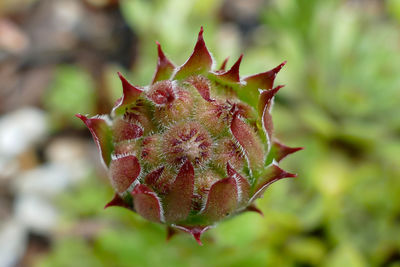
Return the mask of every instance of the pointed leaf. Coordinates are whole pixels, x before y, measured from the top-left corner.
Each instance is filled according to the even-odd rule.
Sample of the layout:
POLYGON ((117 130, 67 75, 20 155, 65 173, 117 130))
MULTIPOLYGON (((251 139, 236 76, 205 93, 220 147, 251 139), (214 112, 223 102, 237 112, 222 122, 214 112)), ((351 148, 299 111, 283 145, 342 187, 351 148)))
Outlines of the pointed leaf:
POLYGON ((272 107, 271 102, 264 107, 264 108, 262 116, 262 126, 264 131, 267 138, 267 153, 271 152, 270 151, 272 139, 273 131, 273 120, 270 112, 272 107))
POLYGON ((264 216, 263 212, 256 206, 253 204, 249 205, 245 210, 245 211, 254 212, 255 212, 261 215, 262 216, 264 216))
POLYGON ((227 163, 227 172, 228 176, 235 179, 237 187, 238 197, 238 206, 240 207, 244 205, 247 205, 248 201, 250 198, 250 192, 251 188, 249 183, 248 180, 243 177, 231 167, 229 163, 227 163))
POLYGON ((187 226, 175 225, 171 225, 174 227, 181 230, 186 232, 192 235, 196 241, 199 245, 203 245, 201 241, 201 235, 206 231, 213 227, 211 226, 187 226))
POLYGON ((129 187, 136 179, 139 175, 141 170, 140 165, 138 160, 135 156, 131 155, 125 156, 118 156, 117 158, 113 159, 110 165, 110 174, 111 182, 113 186, 117 192, 122 193, 129 188, 129 187))
POLYGON ((255 192, 254 193, 250 201, 250 203, 256 199, 257 198, 261 197, 266 188, 273 183, 281 179, 286 178, 293 178, 298 176, 295 174, 289 173, 283 170, 274 162, 275 163, 273 163, 267 167, 266 172, 260 177, 258 179, 255 184, 253 192, 255 192))
POLYGON ((247 82, 246 86, 249 90, 253 91, 257 91, 259 89, 271 89, 273 86, 273 84, 277 74, 287 62, 285 61, 273 69, 269 71, 249 76, 245 77, 243 80, 247 82))
POLYGON ((258 108, 260 116, 262 116, 262 114, 266 105, 270 104, 272 100, 275 95, 280 89, 284 87, 284 85, 281 85, 274 88, 275 89, 267 90, 263 90, 260 95, 259 98, 258 108))
POLYGON ((233 116, 231 124, 231 131, 233 135, 242 147, 243 148, 248 159, 251 167, 255 167, 256 168, 263 165, 264 161, 264 153, 262 144, 258 137, 254 131, 250 126, 240 119, 237 111, 233 116))
POLYGON ((152 80, 152 84, 156 83, 158 81, 164 80, 168 80, 171 76, 175 68, 174 64, 167 58, 162 50, 161 45, 157 42, 156 42, 158 49, 158 60, 155 74, 154 75, 152 80))
POLYGON ((116 193, 111 201, 106 204, 104 208, 105 209, 110 207, 119 206, 117 207, 122 207, 130 209, 132 209, 132 207, 127 203, 116 193))
POLYGON ((157 184, 156 183, 161 176, 165 168, 164 166, 163 166, 153 171, 148 174, 147 175, 144 180, 147 185, 153 187, 157 184))
POLYGON ((83 121, 88 128, 91 133, 94 140, 98 148, 101 155, 102 161, 107 167, 110 163, 111 159, 111 154, 113 150, 112 133, 110 128, 105 119, 98 117, 88 118, 85 116, 80 114, 76 114, 76 116, 83 121))
POLYGON ((164 220, 163 211, 161 205, 160 200, 156 194, 156 193, 146 186, 141 184, 137 184, 132 193, 131 192, 133 199, 135 211, 139 214, 144 218, 150 221, 157 222, 163 222, 164 220))
POLYGON ((178 222, 184 220, 189 214, 191 206, 194 188, 194 169, 192 165, 189 160, 187 160, 182 166, 170 190, 163 200, 164 207, 165 211, 165 216, 166 222, 178 222))
POLYGON ((167 228, 167 235, 166 240, 167 242, 172 239, 172 237, 176 235, 177 233, 177 231, 173 228, 169 226, 167 228))
POLYGON ((118 75, 122 83, 123 91, 123 95, 117 102, 113 109, 113 112, 122 107, 130 104, 137 100, 142 93, 144 91, 134 86, 119 72, 118 71, 118 75))
POLYGON ((150 87, 150 88, 147 92, 147 97, 153 102, 158 105, 163 105, 170 104, 176 100, 176 92, 174 92, 174 86, 172 82, 172 81, 167 80, 169 81, 162 81, 158 82, 150 87))
POLYGON ((114 141, 117 142, 122 142, 120 141, 135 139, 141 137, 143 134, 143 128, 139 125, 128 122, 121 119, 116 119, 118 120, 114 120, 113 125, 114 141))
POLYGON ((303 147, 289 147, 275 140, 272 144, 272 153, 274 154, 273 156, 274 158, 278 163, 287 156, 291 154, 304 149, 303 147))
POLYGON ((238 194, 236 182, 235 178, 226 178, 218 181, 213 184, 210 189, 208 196, 206 205, 202 215, 206 218, 211 222, 218 221, 227 216, 228 216, 236 209, 238 201, 238 194))
POLYGON ((274 88, 274 89, 262 91, 259 97, 259 102, 258 107, 260 115, 261 115, 262 125, 264 132, 267 138, 267 153, 269 153, 270 152, 273 132, 273 122, 272 118, 271 113, 272 106, 275 94, 282 88, 285 87, 281 85, 274 88))
POLYGON ((242 79, 245 84, 238 92, 239 98, 253 106, 257 105, 257 102, 259 94, 259 90, 264 90, 264 89, 268 90, 272 89, 275 78, 277 74, 280 70, 286 63, 286 61, 281 64, 275 68, 269 71, 250 76, 245 77, 242 79))
POLYGON ((231 68, 231 69, 223 73, 218 74, 217 72, 216 76, 220 79, 231 83, 236 83, 240 82, 239 70, 240 66, 243 56, 243 54, 241 54, 241 55, 234 65, 231 68))
POLYGON ((189 76, 197 74, 204 74, 211 70, 212 64, 213 64, 213 60, 205 44, 203 37, 203 28, 202 26, 198 36, 198 39, 193 52, 189 59, 180 67, 175 75, 174 79, 182 79, 189 76))
POLYGON ((222 63, 219 69, 217 70, 220 71, 225 71, 227 63, 229 59, 229 57, 227 57, 222 63))
POLYGON ((192 76, 186 81, 195 87, 203 99, 209 102, 211 102, 216 101, 212 99, 210 95, 210 85, 209 80, 202 76, 192 76))

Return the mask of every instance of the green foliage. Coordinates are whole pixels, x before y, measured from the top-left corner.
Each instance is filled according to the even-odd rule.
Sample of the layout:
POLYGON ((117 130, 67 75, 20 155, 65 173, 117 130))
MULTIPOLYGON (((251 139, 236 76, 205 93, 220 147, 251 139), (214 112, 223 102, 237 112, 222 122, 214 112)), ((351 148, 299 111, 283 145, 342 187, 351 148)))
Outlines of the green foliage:
POLYGON ((82 123, 73 116, 77 113, 85 114, 94 113, 95 93, 94 84, 90 76, 84 70, 72 65, 61 65, 56 68, 53 82, 46 94, 44 98, 44 104, 50 115, 52 122, 52 126, 57 129, 66 125, 71 124, 75 126, 81 126, 82 123))
POLYGON ((386 3, 387 9, 391 15, 400 22, 400 1, 398 0, 387 0, 386 3))

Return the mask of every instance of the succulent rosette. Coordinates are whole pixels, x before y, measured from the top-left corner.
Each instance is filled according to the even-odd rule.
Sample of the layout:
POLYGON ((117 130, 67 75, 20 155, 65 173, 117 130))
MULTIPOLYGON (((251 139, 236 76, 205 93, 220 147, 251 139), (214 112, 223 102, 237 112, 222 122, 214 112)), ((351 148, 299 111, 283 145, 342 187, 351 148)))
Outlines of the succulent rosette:
POLYGON ((190 233, 201 244, 200 235, 220 221, 247 211, 260 211, 254 204, 254 200, 261 197, 268 186, 283 178, 297 176, 281 169, 277 164, 288 155, 302 149, 285 146, 274 138, 271 112, 274 96, 282 86, 273 87, 276 76, 286 62, 269 71, 245 77, 238 76, 242 55, 229 70, 225 70, 227 59, 218 70, 213 69, 214 61, 205 44, 201 28, 193 53, 183 65, 177 67, 166 57, 158 43, 158 61, 155 73, 150 85, 145 87, 134 86, 119 73, 123 89, 123 95, 117 102, 109 115, 102 115, 89 118, 79 114, 77 115, 88 127, 100 151, 102 159, 108 170, 111 183, 116 192, 114 197, 105 207, 120 206, 130 209, 150 221, 167 225, 169 237, 178 229, 190 233))

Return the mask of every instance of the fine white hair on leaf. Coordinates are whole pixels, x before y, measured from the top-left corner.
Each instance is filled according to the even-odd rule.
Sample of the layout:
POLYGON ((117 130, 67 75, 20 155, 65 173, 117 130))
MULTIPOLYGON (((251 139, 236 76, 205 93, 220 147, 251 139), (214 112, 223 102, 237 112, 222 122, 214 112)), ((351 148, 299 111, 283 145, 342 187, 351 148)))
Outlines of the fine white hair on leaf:
POLYGON ((140 181, 139 177, 141 176, 142 172, 141 170, 141 172, 137 178, 136 178, 134 182, 132 182, 132 183, 123 194, 130 194, 139 183, 140 185, 140 181))
POLYGON ((241 202, 242 200, 242 196, 243 194, 242 189, 242 185, 237 174, 234 174, 233 177, 234 178, 236 182, 237 192, 238 198, 238 202, 241 202))
POLYGON ((148 86, 141 87, 142 90, 143 88, 143 92, 148 92, 150 87, 151 86, 146 85, 148 86))
MULTIPOLYGON (((261 192, 271 184, 271 182, 268 183, 263 186, 258 190, 254 194, 251 198, 250 197, 249 203, 252 203, 255 199, 259 197, 259 192, 261 192)), ((273 160, 269 165, 264 168, 267 169, 273 166, 278 166, 278 162, 274 159, 273 160)))
POLYGON ((247 154, 245 149, 244 149, 240 143, 236 138, 231 129, 229 127, 229 130, 233 137, 233 139, 235 143, 240 150, 246 160, 248 167, 249 165, 249 173, 251 177, 253 176, 252 171, 252 169, 250 167, 251 166, 250 161, 247 154))
MULTIPOLYGON (((242 190, 242 184, 237 173, 234 173, 232 176, 232 178, 234 178, 236 182, 237 192, 238 199, 238 203, 240 203, 242 200, 243 191, 242 190)), ((228 163, 230 166, 229 160, 228 163)))
POLYGON ((118 154, 111 154, 111 158, 112 160, 116 160, 126 157, 131 156, 135 156, 136 158, 136 154, 132 151, 133 152, 129 152, 118 154))
POLYGON ((159 217, 160 215, 160 221, 163 223, 165 223, 165 214, 162 202, 161 200, 155 192, 150 192, 150 194, 154 196, 157 200, 159 205, 160 212, 159 217))
POLYGON ((206 198, 203 198, 201 205, 201 208, 199 214, 202 214, 205 210, 207 205, 208 199, 208 198, 210 191, 209 191, 206 198))
POLYGON ((178 66, 174 68, 174 69, 171 75, 170 80, 174 78, 175 78, 175 77, 178 72, 182 67, 183 65, 184 67, 184 64, 189 60, 186 60, 186 62, 180 66, 178 68, 178 66))
POLYGON ((96 115, 90 118, 91 119, 100 119, 104 121, 105 121, 108 126, 112 125, 112 122, 110 118, 107 114, 103 114, 99 115, 96 115))
POLYGON ((265 126, 264 116, 265 112, 271 113, 272 107, 274 103, 274 96, 270 101, 270 106, 266 105, 264 108, 263 113, 261 118, 262 126, 263 129, 267 139, 267 150, 266 157, 269 153, 271 148, 271 143, 272 141, 265 126))
POLYGON ((247 84, 246 81, 245 81, 242 79, 240 79, 238 83, 239 85, 244 86, 247 84))
POLYGON ((174 94, 176 95, 177 93, 177 88, 179 87, 178 82, 177 80, 173 80, 172 82, 171 80, 172 89, 174 94))
MULTIPOLYGON (((190 233, 190 230, 187 228, 179 225, 173 224, 171 224, 172 227, 182 230, 186 232, 190 233)), ((212 228, 215 228, 216 226, 216 224, 212 224, 214 225, 209 225, 203 228, 201 232, 203 233, 204 232, 212 228)))
POLYGON ((216 60, 215 59, 212 53, 212 52, 209 51, 209 54, 211 58, 212 63, 211 66, 211 70, 215 69, 217 66, 216 60))
POLYGON ((219 181, 218 180, 214 182, 210 187, 207 193, 207 196, 204 198, 203 196, 201 206, 199 213, 200 214, 204 213, 207 206, 208 201, 210 192, 212 191, 210 190, 215 183, 219 181))

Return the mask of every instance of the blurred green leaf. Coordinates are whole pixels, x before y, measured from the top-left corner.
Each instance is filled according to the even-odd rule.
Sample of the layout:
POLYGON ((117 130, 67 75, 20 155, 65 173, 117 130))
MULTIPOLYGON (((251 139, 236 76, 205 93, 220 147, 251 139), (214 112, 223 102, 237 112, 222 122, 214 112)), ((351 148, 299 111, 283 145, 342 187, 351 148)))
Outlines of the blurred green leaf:
POLYGON ((56 68, 53 82, 44 97, 43 102, 50 115, 53 128, 61 127, 65 125, 71 124, 79 127, 83 127, 81 122, 73 116, 78 113, 85 114, 94 114, 95 95, 94 84, 90 76, 84 70, 72 65, 61 65, 56 68))

